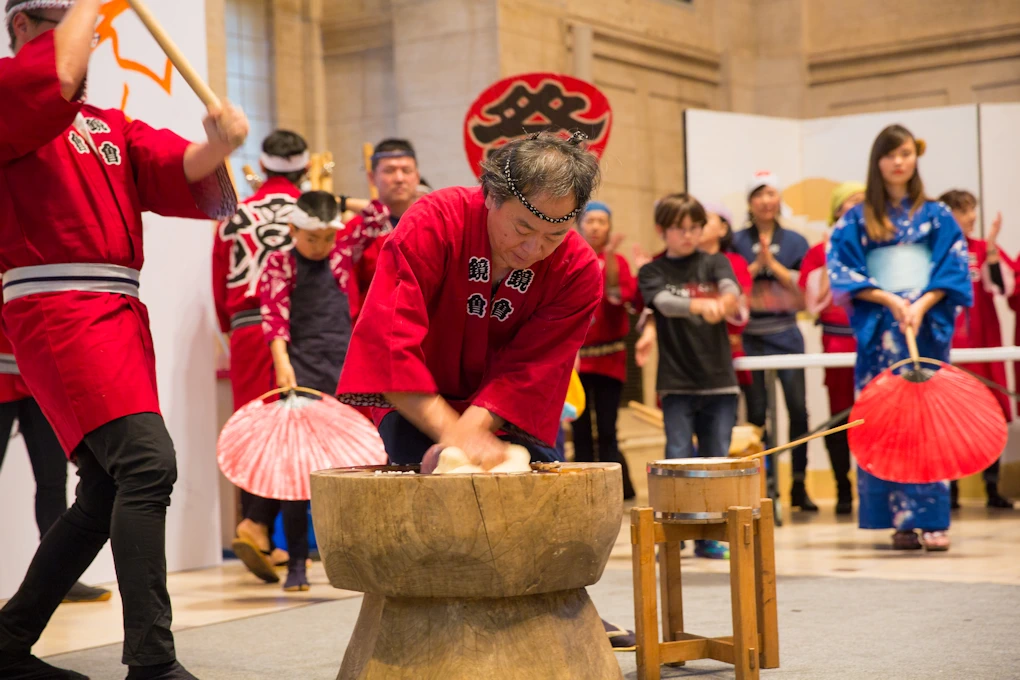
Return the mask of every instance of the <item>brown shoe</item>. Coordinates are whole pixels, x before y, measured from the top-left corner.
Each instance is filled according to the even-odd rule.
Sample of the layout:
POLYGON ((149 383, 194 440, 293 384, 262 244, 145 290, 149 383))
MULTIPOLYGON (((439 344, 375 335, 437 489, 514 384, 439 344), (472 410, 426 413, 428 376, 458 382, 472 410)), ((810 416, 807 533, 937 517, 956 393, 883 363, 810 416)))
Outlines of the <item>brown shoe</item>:
POLYGON ((280 579, 269 557, 252 542, 245 538, 239 537, 232 542, 232 550, 240 561, 255 575, 267 583, 277 583, 280 579))
POLYGON ((912 530, 910 531, 896 531, 892 538, 893 550, 918 550, 923 548, 916 532, 912 530))
POLYGON ((109 601, 112 596, 111 591, 101 588, 88 586, 80 582, 76 582, 70 589, 62 601, 64 603, 81 603, 104 602, 109 601))

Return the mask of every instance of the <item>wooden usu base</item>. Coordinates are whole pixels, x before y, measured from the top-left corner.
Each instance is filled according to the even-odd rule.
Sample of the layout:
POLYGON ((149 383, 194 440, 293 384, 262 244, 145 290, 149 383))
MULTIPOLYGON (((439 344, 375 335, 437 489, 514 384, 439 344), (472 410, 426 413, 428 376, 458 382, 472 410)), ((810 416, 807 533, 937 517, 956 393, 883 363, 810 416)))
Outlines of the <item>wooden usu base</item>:
POLYGON ((427 475, 375 473, 414 469, 391 467, 330 470, 312 473, 312 514, 320 554, 332 586, 365 593, 361 611, 337 680, 456 680, 467 677, 488 680, 620 680, 621 672, 599 617, 584 587, 599 581, 620 530, 622 515, 622 476, 618 464, 591 463, 536 466, 542 471, 519 474, 427 475))

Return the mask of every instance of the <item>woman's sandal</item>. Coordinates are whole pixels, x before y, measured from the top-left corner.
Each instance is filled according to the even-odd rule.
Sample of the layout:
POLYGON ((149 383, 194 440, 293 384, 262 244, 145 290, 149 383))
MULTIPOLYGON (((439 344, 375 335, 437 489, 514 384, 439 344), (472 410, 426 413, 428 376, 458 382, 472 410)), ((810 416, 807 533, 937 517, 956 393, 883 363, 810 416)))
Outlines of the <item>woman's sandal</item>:
POLYGON ((947 551, 950 546, 950 540, 947 534, 942 531, 936 531, 932 532, 923 532, 921 540, 925 550, 933 552, 947 551))

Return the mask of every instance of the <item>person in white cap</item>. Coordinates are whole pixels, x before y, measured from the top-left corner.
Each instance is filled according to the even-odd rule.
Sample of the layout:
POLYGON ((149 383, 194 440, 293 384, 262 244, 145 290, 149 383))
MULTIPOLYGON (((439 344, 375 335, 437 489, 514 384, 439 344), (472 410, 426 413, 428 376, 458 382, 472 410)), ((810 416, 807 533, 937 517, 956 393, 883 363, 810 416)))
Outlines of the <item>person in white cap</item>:
MULTIPOLYGON (((733 249, 746 259, 753 282, 750 319, 744 333, 744 349, 748 356, 804 353, 804 338, 797 327, 796 315, 803 307, 803 299, 798 283, 801 263, 809 248, 806 238, 795 232, 784 228, 779 221, 781 201, 779 178, 771 171, 761 171, 754 174, 748 183, 749 218, 745 229, 734 234, 733 249)), ((806 434, 808 426, 804 369, 785 369, 778 372, 790 418, 789 436, 791 440, 806 434)), ((793 484, 791 490, 791 506, 815 513, 818 509, 807 494, 805 484, 807 461, 807 446, 801 445, 793 450, 793 484)), ((753 372, 753 382, 745 392, 749 422, 760 427, 765 426, 767 402, 764 372, 753 372)), ((767 434, 773 441, 777 434, 771 432, 767 434)))

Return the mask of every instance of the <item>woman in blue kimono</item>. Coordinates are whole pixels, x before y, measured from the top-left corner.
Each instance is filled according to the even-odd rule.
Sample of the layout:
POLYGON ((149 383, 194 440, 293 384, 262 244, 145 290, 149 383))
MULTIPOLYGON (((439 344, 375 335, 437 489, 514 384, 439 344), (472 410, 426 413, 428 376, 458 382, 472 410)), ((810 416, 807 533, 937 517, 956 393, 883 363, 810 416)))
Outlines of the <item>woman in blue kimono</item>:
MULTIPOLYGON (((899 124, 883 130, 874 142, 870 159, 865 202, 848 211, 837 225, 829 243, 827 261, 834 297, 849 307, 851 323, 858 343, 855 377, 858 392, 889 365, 909 356, 903 331, 909 326, 915 330, 920 355, 947 362, 958 308, 972 305, 972 286, 969 276, 966 240, 947 206, 927 199, 916 166, 925 145, 899 124)), ((893 549, 947 550, 949 546, 950 503, 948 483, 906 484, 883 481, 858 467, 859 527, 866 529, 894 528, 893 549)))

